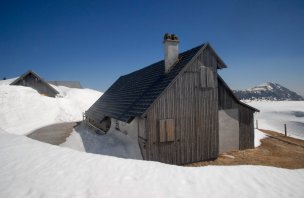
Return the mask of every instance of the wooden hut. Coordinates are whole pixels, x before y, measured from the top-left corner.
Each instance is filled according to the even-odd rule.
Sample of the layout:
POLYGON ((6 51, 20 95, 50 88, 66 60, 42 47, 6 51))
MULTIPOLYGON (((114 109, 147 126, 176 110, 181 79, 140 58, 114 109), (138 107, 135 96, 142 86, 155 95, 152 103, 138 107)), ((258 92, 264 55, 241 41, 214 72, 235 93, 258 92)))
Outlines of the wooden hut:
POLYGON ((55 97, 59 92, 51 86, 39 76, 39 75, 34 72, 30 70, 22 75, 10 84, 11 85, 18 85, 30 87, 36 90, 41 94, 51 97, 55 97))
POLYGON ((179 54, 178 49, 179 40, 176 35, 165 34, 164 39, 164 60, 157 62, 142 69, 120 77, 86 112, 86 123, 107 132, 111 127, 131 136, 134 140, 138 142, 144 159, 179 165, 217 158, 219 153, 233 150, 253 148, 254 144, 253 113, 257 110, 239 101, 216 71, 227 67, 211 46, 210 44, 206 43, 179 54))

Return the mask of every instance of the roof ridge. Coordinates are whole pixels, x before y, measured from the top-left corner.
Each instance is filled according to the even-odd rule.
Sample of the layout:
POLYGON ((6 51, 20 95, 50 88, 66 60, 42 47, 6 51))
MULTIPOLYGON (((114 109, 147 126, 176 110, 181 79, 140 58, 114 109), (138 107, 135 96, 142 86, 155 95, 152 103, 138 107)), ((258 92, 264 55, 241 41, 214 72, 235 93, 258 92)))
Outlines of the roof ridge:
POLYGON ((159 61, 125 75, 119 77, 109 88, 87 111, 88 116, 98 120, 105 116, 108 116, 128 123, 132 121, 135 116, 140 116, 171 83, 178 75, 182 70, 193 58, 205 44, 202 44, 179 53, 179 60, 176 62, 174 67, 167 73, 165 73, 165 69, 164 60, 159 61))
MULTIPOLYGON (((148 68, 149 67, 151 67, 157 64, 161 64, 159 63, 164 62, 164 59, 163 59, 161 60, 160 60, 156 62, 146 66, 137 70, 131 72, 127 74, 120 76, 121 77, 127 76, 135 73, 148 68)), ((180 53, 179 52, 179 56, 180 56, 185 53, 190 51, 196 48, 202 47, 208 42, 204 43, 203 43, 190 49, 184 51, 180 53)))
MULTIPOLYGON (((159 76, 149 87, 147 87, 143 93, 135 100, 129 106, 122 114, 124 114, 130 111, 134 105, 135 104, 142 99, 143 96, 151 90, 158 82, 166 76, 172 71, 172 68, 169 72, 169 73, 164 73, 159 76)), ((195 48, 200 48, 204 46, 204 44, 203 44, 201 45, 200 45, 185 51, 179 54, 179 60, 174 63, 174 67, 176 65, 182 61, 184 56, 185 56, 185 53, 190 52, 192 50, 197 49, 195 48)), ((175 79, 182 70, 178 72, 172 80, 175 79)), ((158 63, 164 61, 163 59, 162 61, 156 62, 158 63)), ((167 86, 170 84, 171 84, 172 81, 171 81, 167 86)), ((142 69, 144 69, 148 67, 148 66, 144 68, 142 69)), ((164 90, 161 92, 162 93, 164 90)), ((153 63, 152 65, 154 65, 153 63)), ((183 67, 185 67, 184 65, 183 67)))

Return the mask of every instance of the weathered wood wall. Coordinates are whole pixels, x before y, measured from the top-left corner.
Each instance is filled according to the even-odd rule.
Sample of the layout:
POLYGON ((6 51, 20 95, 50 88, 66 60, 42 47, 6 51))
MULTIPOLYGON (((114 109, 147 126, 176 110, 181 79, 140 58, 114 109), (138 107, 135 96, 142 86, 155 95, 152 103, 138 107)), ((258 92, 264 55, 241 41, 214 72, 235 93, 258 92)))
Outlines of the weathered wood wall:
POLYGON ((185 70, 164 92, 151 106, 147 112, 146 128, 147 136, 147 145, 146 159, 173 164, 183 164, 210 159, 218 157, 218 101, 217 78, 217 62, 216 57, 208 47, 196 57, 192 63, 185 68, 185 70), (175 127, 175 141, 171 142, 160 142, 160 130, 159 124, 161 119, 174 119, 175 127), (200 66, 204 65, 212 69, 215 81, 215 87, 211 88, 202 88, 200 81, 200 66))
POLYGON ((250 149, 254 148, 254 121, 253 114, 254 116, 254 111, 244 106, 240 105, 239 106, 240 125, 240 136, 239 143, 240 149, 250 149))
POLYGON ((232 95, 230 91, 228 91, 226 86, 220 81, 219 80, 218 87, 218 92, 219 92, 218 96, 219 100, 219 109, 229 109, 238 108, 239 112, 239 147, 241 149, 247 149, 254 148, 254 122, 253 118, 254 110, 251 109, 239 103, 232 95))
POLYGON ((14 84, 16 85, 20 85, 30 87, 36 90, 41 94, 46 95, 51 97, 55 97, 56 94, 58 94, 47 85, 38 78, 32 74, 30 72, 30 74, 25 76, 24 78, 19 80, 19 81, 14 84))

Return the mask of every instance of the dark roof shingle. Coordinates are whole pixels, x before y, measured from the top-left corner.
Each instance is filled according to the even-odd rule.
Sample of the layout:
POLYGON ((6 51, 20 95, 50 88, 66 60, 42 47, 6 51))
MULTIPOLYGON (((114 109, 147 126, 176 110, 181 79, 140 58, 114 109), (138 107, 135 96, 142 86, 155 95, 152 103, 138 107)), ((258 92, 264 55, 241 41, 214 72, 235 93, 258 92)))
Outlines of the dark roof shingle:
POLYGON ((164 90, 205 44, 203 44, 194 48, 179 54, 179 60, 170 71, 166 75, 165 70, 164 61, 160 61, 144 68, 120 77, 87 111, 87 116, 97 121, 101 121, 106 116, 126 122, 131 122, 134 117, 142 115, 154 101, 164 90))

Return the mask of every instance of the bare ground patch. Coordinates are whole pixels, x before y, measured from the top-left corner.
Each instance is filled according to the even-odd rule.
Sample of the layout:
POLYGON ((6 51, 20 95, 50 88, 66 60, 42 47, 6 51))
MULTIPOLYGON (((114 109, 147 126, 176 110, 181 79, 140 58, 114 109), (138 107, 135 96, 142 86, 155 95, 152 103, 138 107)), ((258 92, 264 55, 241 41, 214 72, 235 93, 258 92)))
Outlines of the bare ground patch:
POLYGON ((55 145, 57 145, 61 144, 65 142, 67 137, 70 136, 71 132, 73 131, 73 128, 78 124, 75 122, 72 122, 68 123, 60 123, 47 126, 43 127, 32 132, 31 134, 27 135, 27 137, 43 142, 55 145))
POLYGON ((250 149, 238 151, 234 151, 220 155, 216 160, 212 161, 208 161, 195 163, 187 165, 197 167, 197 166, 218 165, 258 165, 278 167, 282 168, 295 169, 304 168, 304 141, 290 137, 286 137, 282 134, 271 131, 265 130, 260 130, 270 137, 261 140, 261 145, 254 149, 250 149))

